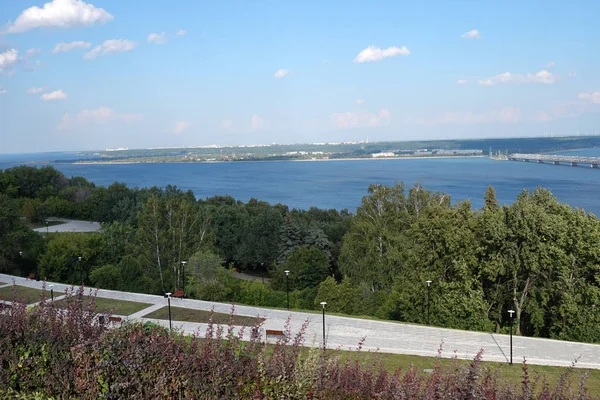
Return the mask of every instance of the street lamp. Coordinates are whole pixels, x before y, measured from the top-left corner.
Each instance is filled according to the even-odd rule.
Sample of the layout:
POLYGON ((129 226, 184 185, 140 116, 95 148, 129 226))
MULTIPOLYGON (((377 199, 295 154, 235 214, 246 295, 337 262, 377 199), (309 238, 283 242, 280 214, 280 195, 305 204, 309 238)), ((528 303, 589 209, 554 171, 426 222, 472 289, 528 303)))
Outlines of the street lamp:
POLYGON ((165 293, 164 297, 168 299, 168 307, 169 321, 169 325, 171 332, 172 330, 172 326, 171 311, 170 300, 172 293, 170 292, 166 292, 168 293, 165 293))
POLYGON ((287 308, 288 312, 290 310, 289 301, 289 275, 290 271, 289 270, 285 270, 286 278, 286 286, 287 304, 287 308))
POLYGON ((82 273, 82 268, 81 264, 82 258, 81 256, 78 257, 79 265, 79 276, 81 284, 83 284, 82 273))
POLYGON ((427 326, 430 326, 430 286, 432 282, 431 280, 427 280, 426 282, 427 284, 427 326))
POLYGON ((187 262, 188 261, 181 261, 182 267, 182 281, 183 279, 182 285, 183 295, 184 299, 186 297, 185 290, 185 282, 186 284, 185 277, 185 266, 187 262))
POLYGON ((514 318, 513 316, 515 312, 514 310, 508 310, 508 312, 510 316, 510 364, 512 367, 513 361, 513 337, 512 339, 513 333, 513 324, 514 318))
POLYGON ((45 221, 45 223, 47 230, 47 238, 48 236, 49 232, 48 229, 49 224, 48 226, 48 221, 45 221))
POLYGON ((325 307, 327 303, 328 302, 322 302, 320 303, 322 306, 323 325, 322 327, 323 331, 322 333, 323 337, 323 350, 327 349, 326 348, 326 344, 325 339, 326 341, 325 330, 325 307))
POLYGON ((52 302, 54 301, 53 290, 54 285, 50 284, 52 285, 49 285, 50 290, 51 294, 51 298, 52 302))

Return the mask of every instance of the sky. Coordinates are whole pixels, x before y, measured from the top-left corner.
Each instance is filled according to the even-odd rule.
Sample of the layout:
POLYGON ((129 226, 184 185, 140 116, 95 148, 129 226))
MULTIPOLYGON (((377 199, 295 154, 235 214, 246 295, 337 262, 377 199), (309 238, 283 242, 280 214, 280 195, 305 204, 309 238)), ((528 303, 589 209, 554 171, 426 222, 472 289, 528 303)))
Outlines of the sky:
POLYGON ((217 145, 442 139, 557 135, 600 133, 600 30, 597 25, 600 1, 522 1, 432 0, 420 1, 212 0, 135 1, 109 0, 3 1, 0 7, 0 153, 217 145))

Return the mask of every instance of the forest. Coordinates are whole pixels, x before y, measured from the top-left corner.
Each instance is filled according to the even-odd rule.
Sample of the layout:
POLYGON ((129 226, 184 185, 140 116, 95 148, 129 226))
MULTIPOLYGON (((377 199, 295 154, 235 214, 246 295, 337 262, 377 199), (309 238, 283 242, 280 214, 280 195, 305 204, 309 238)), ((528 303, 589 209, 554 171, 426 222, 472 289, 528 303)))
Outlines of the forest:
POLYGON ((428 191, 421 183, 407 189, 401 182, 391 186, 371 185, 356 212, 317 209, 299 210, 252 199, 246 203, 225 195, 197 200, 193 193, 173 187, 129 188, 119 182, 103 188, 81 177, 67 177, 51 166, 40 167, 20 166, 0 171, 0 272, 18 275, 36 274, 40 279, 119 290, 158 294, 183 289, 190 298, 271 307, 285 308, 288 287, 291 309, 318 309, 320 301, 327 301, 330 312, 425 324, 429 305, 432 326, 507 333, 510 325, 507 310, 516 310, 515 331, 520 335, 599 343, 600 265, 600 224, 595 216, 561 203, 545 188, 522 192, 511 205, 499 205, 492 186, 484 194, 485 206, 474 210, 468 201, 453 202, 449 194, 428 191), (99 233, 36 233, 30 227, 42 224, 49 216, 102 222, 99 233), (235 279, 233 270, 268 278, 265 282, 235 279), (432 283, 428 298, 427 280, 432 283))

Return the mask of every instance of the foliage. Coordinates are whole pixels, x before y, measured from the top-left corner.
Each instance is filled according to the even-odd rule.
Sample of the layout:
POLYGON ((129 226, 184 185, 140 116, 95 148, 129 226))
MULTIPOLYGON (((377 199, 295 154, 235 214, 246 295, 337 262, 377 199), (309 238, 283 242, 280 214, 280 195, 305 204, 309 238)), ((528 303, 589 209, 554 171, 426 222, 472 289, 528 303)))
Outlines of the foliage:
POLYGON ((595 216, 561 203, 547 190, 523 191, 513 204, 500 206, 492 186, 484 195, 484 207, 474 211, 469 202, 451 203, 449 195, 428 191, 419 183, 408 189, 401 182, 392 186, 371 185, 354 217, 345 210, 291 210, 280 204, 273 205, 254 199, 245 203, 227 195, 197 200, 192 193, 175 187, 129 188, 120 182, 101 188, 81 177, 68 178, 54 168, 22 166, 0 171, 0 271, 23 275, 30 273, 71 284, 89 280, 99 287, 158 294, 185 288, 189 297, 282 308, 287 302, 286 292, 289 281, 290 307, 312 309, 323 299, 340 312, 425 324, 428 308, 433 325, 466 329, 506 332, 509 326, 508 309, 516 310, 516 334, 600 343, 600 242, 600 222, 595 216), (39 235, 27 228, 22 219, 42 220, 48 216, 93 219, 103 222, 100 234, 65 234, 39 235), (228 268, 253 273, 270 274, 270 284, 248 283, 231 278, 228 268), (429 301, 426 282, 431 281, 429 301))
POLYGON ((74 233, 56 233, 48 241, 46 252, 40 257, 38 269, 41 276, 54 281, 60 281, 72 283, 77 283, 86 282, 91 270, 96 264, 102 245, 103 238, 100 234, 74 233))
POLYGON ((289 278, 289 290, 301 290, 309 288, 314 288, 328 276, 330 275, 329 263, 326 254, 321 250, 315 247, 302 246, 296 249, 287 259, 286 263, 275 272, 276 275, 272 282, 274 288, 282 290, 286 290, 287 286, 287 281, 289 278), (284 270, 289 270, 289 277, 286 277, 284 270))
POLYGON ((123 287, 122 280, 121 282, 122 277, 118 267, 112 264, 109 264, 93 269, 90 275, 90 280, 93 286, 99 288, 113 290, 118 290, 123 287))
POLYGON ((23 222, 19 217, 19 206, 17 201, 5 195, 0 193, 0 272, 6 272, 27 273, 31 271, 32 264, 43 247, 40 237, 25 226, 23 222))

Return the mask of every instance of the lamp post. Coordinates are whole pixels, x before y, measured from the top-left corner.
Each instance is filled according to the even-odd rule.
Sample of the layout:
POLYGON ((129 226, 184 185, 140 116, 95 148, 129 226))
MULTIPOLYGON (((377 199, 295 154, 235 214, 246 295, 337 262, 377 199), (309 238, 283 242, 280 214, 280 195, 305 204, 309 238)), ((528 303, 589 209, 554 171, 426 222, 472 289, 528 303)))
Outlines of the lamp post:
POLYGON ((53 290, 54 285, 50 284, 52 285, 49 285, 50 290, 51 294, 51 299, 52 303, 54 301, 53 290))
POLYGON ((168 299, 168 307, 169 323, 169 327, 172 332, 172 326, 171 311, 170 300, 172 293, 170 292, 166 292, 168 293, 165 293, 164 297, 168 299))
POLYGON ((184 299, 186 297, 185 290, 185 282, 186 284, 185 277, 185 266, 187 262, 188 261, 181 261, 182 267, 182 285, 183 295, 184 299))
POLYGON ((47 238, 48 236, 49 232, 48 225, 49 227, 48 222, 49 221, 45 221, 45 223, 47 230, 47 238))
POLYGON ((286 278, 286 286, 287 304, 287 308, 288 312, 290 310, 289 301, 289 275, 290 271, 289 270, 285 270, 286 278))
POLYGON ((322 327, 323 333, 322 331, 323 341, 323 350, 327 349, 326 348, 326 344, 325 339, 326 341, 325 328, 325 307, 327 303, 328 302, 321 302, 322 308, 323 323, 322 327))
POLYGON ((427 280, 426 282, 427 284, 427 326, 430 326, 430 286, 432 282, 431 280, 427 280))
POLYGON ((513 363, 513 324, 514 320, 513 316, 515 312, 514 310, 508 310, 508 312, 510 316, 510 363, 511 367, 513 363))
POLYGON ((81 284, 83 284, 82 273, 82 267, 81 263, 82 261, 82 257, 80 256, 78 257, 79 265, 79 276, 81 284))

